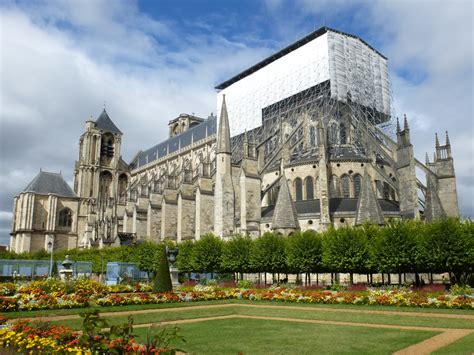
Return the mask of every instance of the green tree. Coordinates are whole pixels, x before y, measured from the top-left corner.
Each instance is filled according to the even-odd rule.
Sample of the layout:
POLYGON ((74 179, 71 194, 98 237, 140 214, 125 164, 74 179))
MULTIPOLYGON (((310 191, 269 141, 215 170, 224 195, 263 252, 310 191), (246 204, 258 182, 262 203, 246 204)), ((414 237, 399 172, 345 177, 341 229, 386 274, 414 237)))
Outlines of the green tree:
POLYGON ((179 271, 188 273, 188 278, 190 278, 190 274, 193 270, 192 257, 193 259, 193 248, 194 244, 192 240, 185 240, 178 245, 179 251, 177 257, 176 265, 179 271))
POLYGON ((456 218, 447 218, 434 221, 426 225, 425 232, 420 242, 422 253, 427 261, 427 269, 435 273, 449 272, 452 285, 458 283, 463 284, 467 282, 469 275, 473 273, 474 267, 474 227, 472 221, 468 220, 462 221, 456 218))
POLYGON ((424 226, 421 221, 392 220, 385 227, 381 229, 378 237, 375 242, 375 257, 377 261, 377 269, 383 273, 398 273, 400 283, 402 273, 419 271, 417 265, 420 259, 418 243, 417 239, 422 232, 424 226))
POLYGON ((134 247, 134 261, 137 265, 140 270, 146 272, 149 280, 152 273, 156 272, 158 268, 161 253, 165 245, 156 243, 150 240, 146 240, 134 247))
POLYGON ((250 255, 251 265, 254 270, 260 272, 265 272, 265 284, 266 282, 266 272, 272 273, 273 277, 273 281, 275 281, 275 273, 286 272, 287 270, 285 250, 285 241, 282 236, 267 232, 253 242, 250 255))
POLYGON ((249 236, 235 235, 229 240, 224 243, 223 244, 221 263, 221 266, 224 271, 231 272, 236 272, 240 275, 240 279, 243 279, 243 273, 251 271, 250 264, 250 254, 252 245, 252 241, 249 236))
POLYGON ((222 240, 218 237, 210 233, 209 234, 203 235, 200 240, 196 241, 192 249, 192 265, 194 270, 200 272, 208 272, 212 274, 219 271, 220 267, 221 260, 222 246, 222 240))
POLYGON ((322 260, 322 242, 319 234, 309 229, 308 231, 296 233, 288 238, 286 245, 286 259, 289 270, 296 273, 305 273, 307 281, 311 282, 309 276, 311 272, 321 272, 323 267, 322 260))
POLYGON ((327 268, 335 272, 348 272, 350 275, 350 283, 353 284, 353 273, 366 273, 368 269, 367 261, 370 257, 367 239, 363 228, 354 228, 346 227, 338 229, 331 228, 324 234, 323 241, 323 262, 327 268))
POLYGON ((156 272, 154 281, 153 290, 156 292, 165 292, 172 291, 172 285, 171 280, 168 260, 165 248, 161 248, 161 251, 159 257, 159 261, 158 268, 156 272))

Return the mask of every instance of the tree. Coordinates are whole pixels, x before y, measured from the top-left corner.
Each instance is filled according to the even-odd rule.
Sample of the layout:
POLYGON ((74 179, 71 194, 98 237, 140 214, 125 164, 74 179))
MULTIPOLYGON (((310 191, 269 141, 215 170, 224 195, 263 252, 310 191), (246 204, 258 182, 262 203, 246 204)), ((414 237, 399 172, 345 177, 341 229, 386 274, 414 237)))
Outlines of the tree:
POLYGON ((367 260, 369 260, 369 250, 366 236, 362 228, 353 228, 345 227, 337 230, 333 228, 329 229, 324 235, 323 240, 323 263, 331 270, 338 272, 346 272, 350 273, 350 283, 353 284, 353 273, 366 273, 368 269, 367 260))
POLYGON ((472 274, 474 269, 474 227, 472 221, 468 220, 462 221, 456 218, 447 218, 438 220, 426 225, 425 233, 420 241, 422 253, 427 261, 427 269, 435 273, 450 272, 451 284, 458 283, 463 284, 467 282, 470 274, 472 274))
POLYGON ((150 275, 155 272, 158 268, 158 261, 160 260, 160 256, 164 248, 164 244, 158 244, 150 240, 145 240, 134 248, 134 260, 141 271, 147 272, 148 279, 150 279, 150 275))
POLYGON ((185 240, 178 245, 179 249, 179 254, 178 252, 176 264, 179 271, 188 273, 188 278, 190 278, 190 274, 193 270, 192 260, 193 254, 193 248, 194 244, 192 240, 185 240))
POLYGON ((171 280, 168 260, 165 248, 161 248, 160 257, 157 271, 156 271, 153 288, 154 292, 167 292, 172 291, 172 285, 171 280))
POLYGON ((203 235, 200 240, 196 241, 192 250, 192 265, 194 270, 200 272, 208 272, 213 273, 219 271, 221 261, 222 245, 222 240, 210 233, 209 234, 203 235))
POLYGON ((240 274, 240 279, 243 279, 243 273, 250 271, 250 254, 252 243, 251 238, 247 236, 238 235, 234 236, 223 244, 221 263, 221 266, 224 271, 231 272, 236 272, 240 274))
POLYGON ((314 231, 309 230, 304 232, 296 233, 288 238, 286 245, 286 259, 289 270, 296 273, 306 273, 306 279, 310 282, 309 274, 312 272, 318 272, 322 271, 322 242, 319 234, 314 231))
MULTIPOLYGON (((285 242, 282 236, 267 232, 253 242, 250 255, 251 264, 253 269, 259 272, 269 272, 273 274, 273 281, 275 281, 275 273, 286 272, 287 270, 285 250, 285 242)), ((266 282, 266 273, 265 275, 265 284, 266 282)))
POLYGON ((422 222, 418 221, 413 221, 395 220, 389 222, 385 227, 381 229, 375 243, 375 255, 377 262, 377 269, 383 273, 399 273, 399 283, 401 279, 401 273, 412 272, 418 272, 417 264, 420 258, 417 237, 422 232, 423 226, 422 222))

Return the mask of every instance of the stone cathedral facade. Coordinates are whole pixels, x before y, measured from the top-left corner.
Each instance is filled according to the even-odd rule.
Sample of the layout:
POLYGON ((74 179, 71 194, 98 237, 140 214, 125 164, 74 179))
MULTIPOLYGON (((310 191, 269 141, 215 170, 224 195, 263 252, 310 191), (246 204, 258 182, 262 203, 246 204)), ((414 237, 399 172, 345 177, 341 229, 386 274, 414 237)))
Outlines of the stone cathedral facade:
MULTIPOLYGON (((344 99, 333 96, 331 78, 261 108, 261 121, 254 126, 231 137, 232 127, 240 118, 231 116, 233 102, 222 95, 217 116, 211 115, 205 119, 184 113, 169 122, 169 138, 147 150, 139 151, 129 164, 120 157, 123 134, 104 109, 97 119, 87 121, 79 142, 79 156, 75 164, 73 189, 69 186, 60 174, 41 171, 15 199, 10 248, 15 252, 32 251, 48 248, 48 242, 53 242, 55 249, 103 247, 136 243, 147 238, 157 241, 168 239, 176 241, 197 240, 206 233, 214 233, 224 238, 240 233, 256 237, 267 231, 289 235, 299 230, 324 230, 331 226, 360 225, 367 221, 383 226, 389 218, 421 218, 429 221, 441 217, 459 215, 453 159, 448 134, 443 146, 436 135, 434 160, 422 163, 415 158, 408 120, 396 121, 393 136, 379 128, 392 117, 375 108, 365 106, 349 95, 344 99), (423 172, 424 178, 417 177, 416 168, 423 172)), ((335 30, 324 28, 258 64, 252 71, 239 74, 238 81, 304 46, 313 38, 320 40, 322 35, 335 30)))

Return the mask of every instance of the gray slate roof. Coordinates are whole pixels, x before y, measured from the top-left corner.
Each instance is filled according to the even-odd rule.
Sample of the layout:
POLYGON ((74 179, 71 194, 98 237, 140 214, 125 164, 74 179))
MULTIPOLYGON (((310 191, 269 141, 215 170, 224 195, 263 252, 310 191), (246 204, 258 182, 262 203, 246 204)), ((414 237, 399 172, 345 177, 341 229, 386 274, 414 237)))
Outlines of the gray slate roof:
MULTIPOLYGON (((329 205, 330 213, 343 212, 355 213, 357 209, 358 199, 354 198, 330 198, 329 205)), ((320 203, 319 199, 311 200, 295 201, 294 204, 298 215, 309 214, 320 214, 320 203)), ((378 202, 381 208, 384 213, 399 213, 399 205, 393 201, 378 199, 378 202)), ((273 216, 275 206, 273 205, 262 207, 261 212, 262 218, 269 218, 273 216)))
POLYGON ((289 191, 288 185, 285 174, 283 174, 280 180, 280 187, 275 208, 273 216, 272 225, 272 229, 285 229, 289 228, 294 229, 299 229, 299 224, 297 216, 297 212, 289 191))
POLYGON ((41 171, 28 185, 22 192, 32 192, 45 195, 50 194, 54 194, 63 197, 77 197, 74 192, 60 174, 48 172, 41 171))
POLYGON ((101 114, 95 122, 96 127, 105 131, 111 132, 114 133, 122 134, 122 133, 109 117, 105 109, 105 107, 101 114))
POLYGON ((191 128, 180 134, 166 140, 142 152, 140 152, 130 164, 132 169, 140 167, 146 164, 159 159, 178 150, 204 139, 216 134, 217 117, 213 116, 209 116, 209 118, 203 122, 191 128))
POLYGON ((365 167, 364 174, 360 194, 357 207, 355 223, 357 225, 363 224, 364 222, 368 221, 368 222, 380 225, 384 224, 384 218, 383 214, 382 209, 377 199, 369 176, 365 167))

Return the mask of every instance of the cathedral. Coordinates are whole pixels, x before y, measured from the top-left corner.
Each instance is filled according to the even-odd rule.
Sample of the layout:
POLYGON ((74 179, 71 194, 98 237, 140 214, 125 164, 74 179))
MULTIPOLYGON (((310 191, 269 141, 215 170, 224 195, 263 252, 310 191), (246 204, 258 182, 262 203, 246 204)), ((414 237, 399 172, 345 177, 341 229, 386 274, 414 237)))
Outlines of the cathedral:
POLYGON ((354 226, 369 222, 383 226, 391 218, 416 218, 428 220, 459 215, 454 167, 448 132, 443 145, 435 135, 433 160, 427 156, 424 163, 415 158, 408 118, 396 119, 392 113, 391 86, 388 76, 387 59, 359 37, 326 27, 322 27, 217 86, 217 114, 204 118, 183 114, 169 121, 169 138, 139 153, 128 163, 121 158, 122 132, 104 109, 97 119, 88 120, 79 141, 79 155, 75 164, 73 189, 58 173, 41 171, 15 199, 10 245, 12 252, 27 252, 45 249, 99 248, 137 243, 144 239, 181 241, 198 239, 207 232, 226 238, 239 233, 257 237, 269 230, 287 236, 297 231, 310 229, 321 231, 331 227, 354 226))

